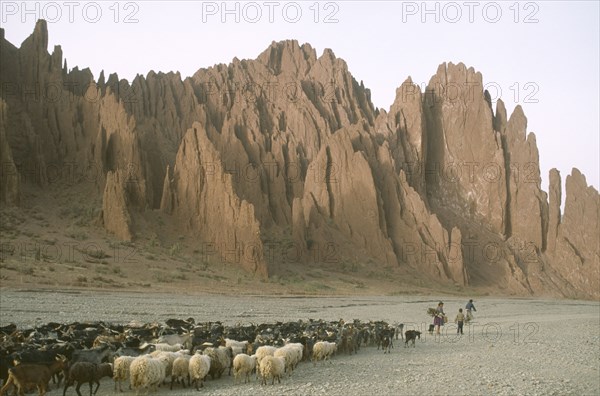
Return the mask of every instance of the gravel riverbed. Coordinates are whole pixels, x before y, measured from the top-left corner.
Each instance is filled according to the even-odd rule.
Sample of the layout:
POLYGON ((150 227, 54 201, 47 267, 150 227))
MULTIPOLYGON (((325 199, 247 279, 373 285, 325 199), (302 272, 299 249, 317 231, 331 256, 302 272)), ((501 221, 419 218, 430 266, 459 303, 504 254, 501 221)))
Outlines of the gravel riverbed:
MULTIPOLYGON (((312 319, 337 320, 384 320, 425 331, 415 348, 405 348, 401 340, 395 341, 392 353, 386 356, 375 347, 364 347, 355 355, 336 355, 329 364, 301 363, 290 377, 285 377, 280 384, 261 386, 256 380, 250 384, 234 384, 230 377, 207 381, 202 390, 160 388, 157 395, 425 395, 600 395, 600 303, 593 301, 556 300, 518 298, 508 299, 485 297, 476 299, 476 321, 465 327, 465 335, 457 336, 455 324, 446 325, 441 336, 430 336, 426 331, 431 320, 425 310, 438 304, 440 297, 408 296, 313 297, 275 296, 234 296, 82 291, 62 292, 23 290, 1 290, 0 295, 0 324, 16 323, 19 327, 30 327, 41 323, 103 320, 117 323, 163 321, 169 318, 193 318, 198 322, 219 320, 226 324, 240 324, 312 319)), ((467 300, 454 297, 444 297, 445 310, 452 322, 459 308, 464 306, 467 300)), ((112 380, 103 379, 97 395, 115 395, 112 380)), ((53 389, 47 395, 62 395, 62 390, 53 389)), ((75 395, 75 390, 70 388, 66 394, 75 395)), ((82 393, 87 394, 87 385, 83 385, 82 393)))

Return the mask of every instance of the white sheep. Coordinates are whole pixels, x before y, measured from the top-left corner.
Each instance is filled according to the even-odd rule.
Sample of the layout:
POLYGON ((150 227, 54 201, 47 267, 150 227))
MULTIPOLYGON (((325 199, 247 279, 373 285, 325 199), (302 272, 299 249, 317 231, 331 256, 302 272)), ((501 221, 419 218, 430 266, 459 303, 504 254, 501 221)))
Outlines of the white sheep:
POLYGON ((209 347, 204 350, 203 354, 209 356, 211 360, 210 374, 212 379, 220 378, 223 373, 226 369, 229 369, 229 375, 231 375, 232 355, 232 349, 229 347, 219 346, 221 347, 215 348, 209 347))
POLYGON ((181 379, 181 382, 184 388, 185 386, 185 380, 187 377, 188 385, 190 385, 189 366, 189 362, 192 356, 188 355, 181 355, 174 360, 172 367, 171 375, 171 379, 170 390, 173 386, 173 384, 177 379, 177 381, 181 379))
POLYGON ((167 377, 170 377, 172 370, 172 365, 176 357, 174 356, 175 352, 160 351, 156 351, 149 354, 152 358, 159 359, 160 359, 165 362, 165 380, 163 380, 163 385, 167 377))
POLYGON ((266 385, 268 377, 272 378, 272 383, 273 385, 276 378, 279 384, 282 375, 283 376, 285 369, 285 360, 283 357, 267 356, 262 359, 260 366, 260 372, 262 379, 261 384, 266 385))
MULTIPOLYGON (((122 393, 121 381, 125 381, 129 379, 130 375, 130 368, 131 364, 137 357, 127 356, 122 356, 115 359, 114 363, 113 378, 115 382, 115 392, 117 389, 117 383, 118 385, 118 390, 122 393)), ((131 381, 129 387, 131 390, 131 381)))
POLYGON ((304 345, 300 343, 288 343, 285 347, 292 349, 295 353, 292 360, 292 369, 296 368, 297 364, 303 359, 304 347, 304 345))
POLYGON ((260 362, 264 357, 269 356, 273 356, 277 348, 273 346, 266 345, 260 347, 256 349, 257 362, 260 362))
POLYGON ((316 365, 316 362, 320 360, 330 360, 331 355, 337 350, 337 345, 335 342, 321 341, 314 344, 313 349, 313 365, 316 365))
POLYGON ((204 387, 203 382, 205 378, 208 374, 210 370, 211 364, 211 360, 209 356, 197 353, 191 357, 189 363, 189 373, 192 383, 195 383, 196 390, 199 390, 199 386, 204 387))
POLYGON ((247 341, 238 341, 226 338, 225 339, 225 347, 230 347, 232 348, 232 352, 234 357, 238 354, 240 353, 244 353, 248 354, 252 353, 253 345, 247 341))
POLYGON ((261 361, 267 356, 273 356, 277 348, 273 346, 267 345, 263 345, 265 346, 261 346, 257 349, 255 354, 257 359, 257 370, 256 374, 258 379, 261 361))
POLYGON ((175 360, 179 357, 184 356, 188 356, 189 350, 181 350, 177 352, 159 351, 152 352, 150 355, 156 358, 164 358, 167 362, 165 370, 165 380, 173 375, 172 374, 173 364, 175 360))
POLYGON ((233 361, 234 383, 237 383, 239 377, 243 375, 245 378, 244 383, 250 382, 250 375, 252 371, 256 368, 256 363, 257 359, 256 355, 249 356, 248 354, 240 353, 234 357, 233 361))
POLYGON ((283 357, 285 360, 285 368, 286 372, 290 375, 293 370, 301 360, 303 351, 303 345, 299 343, 290 343, 278 349, 274 352, 274 356, 279 357, 283 357))
POLYGON ((292 358, 293 360, 296 352, 291 349, 284 346, 283 347, 277 348, 273 356, 276 357, 280 357, 284 359, 285 363, 285 370, 288 374, 292 374, 291 373, 292 358))
POLYGON ((183 334, 175 334, 163 335, 158 338, 157 342, 166 344, 171 345, 182 345, 189 349, 192 345, 193 333, 189 330, 183 334))
POLYGON ((165 380, 165 372, 168 362, 165 357, 154 358, 148 355, 144 355, 134 359, 131 363, 130 367, 131 387, 136 390, 136 395, 143 387, 147 394, 149 389, 156 391, 159 384, 165 380))

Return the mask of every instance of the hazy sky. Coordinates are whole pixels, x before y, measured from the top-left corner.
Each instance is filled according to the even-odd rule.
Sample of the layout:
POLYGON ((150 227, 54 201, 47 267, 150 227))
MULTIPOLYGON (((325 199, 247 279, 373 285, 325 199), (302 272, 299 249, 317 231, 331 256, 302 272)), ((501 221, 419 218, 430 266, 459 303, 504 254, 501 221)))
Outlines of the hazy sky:
POLYGON ((375 106, 388 109, 395 97, 395 90, 407 77, 424 86, 442 62, 462 62, 480 72, 493 98, 502 97, 510 114, 517 103, 522 106, 528 118, 528 131, 535 132, 540 153, 543 189, 547 190, 548 170, 553 167, 559 168, 564 181, 573 166, 579 168, 597 189, 600 183, 599 64, 599 1, 458 1, 454 2, 368 1, 300 2, 278 1, 232 2, 157 1, 105 2, 70 1, 42 2, 1 1, 1 20, 7 39, 17 46, 32 32, 36 19, 43 18, 48 21, 50 53, 55 45, 61 45, 69 67, 89 67, 97 78, 101 69, 131 80, 138 73, 146 75, 150 71, 180 71, 183 77, 192 75, 197 69, 220 63, 229 63, 233 57, 253 59, 274 40, 297 39, 301 43, 308 42, 321 54, 324 48, 331 48, 337 56, 345 59, 353 76, 370 88, 375 106))

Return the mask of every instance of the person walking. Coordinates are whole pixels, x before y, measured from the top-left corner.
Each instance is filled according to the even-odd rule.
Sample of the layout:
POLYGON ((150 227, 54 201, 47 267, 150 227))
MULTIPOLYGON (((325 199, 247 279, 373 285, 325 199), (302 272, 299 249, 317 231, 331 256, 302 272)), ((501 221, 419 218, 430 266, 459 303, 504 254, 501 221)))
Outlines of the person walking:
POLYGON ((474 300, 470 299, 465 308, 467 313, 466 318, 467 322, 469 322, 474 319, 473 318, 472 311, 476 311, 476 309, 473 303, 473 301, 474 300))
POLYGON ((463 331, 463 326, 465 319, 465 315, 463 314, 463 310, 464 309, 460 308, 458 313, 455 319, 455 323, 456 323, 458 327, 457 330, 457 334, 464 334, 463 331))
POLYGON ((434 325, 436 330, 436 334, 440 334, 440 327, 444 325, 444 320, 445 314, 443 310, 443 302, 439 302, 439 303, 436 309, 436 314, 434 318, 434 325))

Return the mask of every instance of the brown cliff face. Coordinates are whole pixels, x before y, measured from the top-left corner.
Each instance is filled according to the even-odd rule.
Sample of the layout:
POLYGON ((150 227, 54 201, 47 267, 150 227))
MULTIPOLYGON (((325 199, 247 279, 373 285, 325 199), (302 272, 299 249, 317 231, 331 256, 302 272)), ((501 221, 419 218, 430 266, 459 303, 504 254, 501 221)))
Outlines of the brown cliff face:
POLYGON ((409 78, 399 87, 389 112, 376 110, 370 100, 370 92, 350 74, 347 64, 327 49, 319 57, 312 46, 294 41, 274 42, 254 60, 237 60, 198 71, 182 81, 180 74, 151 72, 128 82, 113 74, 94 81, 90 70, 66 69, 59 46, 49 55, 47 26, 42 20, 19 50, 2 38, 0 80, 6 88, 2 94, 2 203, 18 204, 20 183, 31 183, 45 189, 51 179, 46 170, 68 163, 100 170, 94 181, 95 194, 103 196, 102 222, 106 230, 127 241, 147 231, 142 225, 149 212, 161 210, 165 222, 192 238, 206 257, 264 277, 277 272, 284 261, 279 254, 293 246, 296 266, 309 262, 335 266, 348 260, 379 268, 401 267, 433 283, 492 288, 506 293, 598 297, 598 275, 598 194, 576 170, 567 179, 567 199, 563 218, 560 214, 560 174, 551 171, 550 198, 540 187, 538 146, 520 106, 509 118, 501 100, 494 114, 480 73, 462 64, 441 64, 424 93, 409 78), (40 100, 22 92, 38 85, 55 89, 56 98, 40 95, 40 100))
POLYGON ((175 163, 172 186, 174 198, 173 214, 186 228, 197 236, 199 244, 203 247, 204 254, 221 253, 220 261, 233 265, 237 265, 253 273, 264 277, 268 276, 268 269, 264 260, 260 229, 260 224, 256 218, 252 204, 237 197, 233 189, 232 176, 224 169, 220 154, 208 138, 201 124, 195 122, 183 139, 175 163))
POLYGON ((132 220, 128 208, 129 203, 127 196, 126 187, 128 182, 126 176, 121 170, 114 171, 109 171, 106 176, 106 182, 102 201, 103 203, 102 214, 103 224, 107 231, 112 233, 122 240, 129 241, 133 240, 132 225, 132 220))
POLYGON ((162 195, 161 199, 160 210, 167 214, 172 214, 174 207, 174 199, 173 192, 171 188, 172 178, 172 173, 168 165, 167 168, 163 185, 162 195))
POLYGON ((493 116, 490 103, 484 98, 482 75, 461 63, 457 65, 450 63, 441 65, 430 81, 425 94, 423 104, 427 122, 427 152, 425 166, 425 176, 429 201, 433 205, 467 217, 488 227, 496 233, 504 233, 505 211, 507 198, 506 193, 505 166, 500 136, 493 128, 493 116))
POLYGON ((559 171, 554 168, 549 171, 549 213, 547 241, 547 251, 551 253, 554 252, 556 245, 556 241, 558 234, 558 228, 561 222, 561 210, 560 208, 562 200, 562 192, 561 177, 559 171))
POLYGON ((461 247, 462 247, 462 236, 459 228, 453 227, 446 245, 448 248, 447 258, 448 257, 447 265, 450 276, 453 280, 462 286, 468 285, 468 275, 464 265, 461 247))
POLYGON ((542 249, 546 248, 547 208, 547 200, 546 193, 541 190, 541 178, 539 170, 539 158, 535 135, 531 132, 526 137, 527 120, 520 106, 517 106, 507 123, 505 129, 501 130, 508 178, 508 190, 507 215, 505 222, 505 235, 509 237, 514 236, 533 243, 542 249))
POLYGON ((553 266, 557 272, 580 292, 588 293, 597 298, 600 294, 600 260, 598 236, 600 232, 599 226, 600 204, 600 197, 597 190, 587 184, 585 177, 574 167, 571 174, 566 178, 566 198, 564 208, 564 214, 558 228, 553 259, 553 266))
POLYGON ((313 207, 319 215, 341 234, 345 236, 359 249, 367 251, 369 255, 382 263, 396 265, 396 259, 390 242, 380 226, 380 212, 378 202, 378 195, 370 166, 363 151, 355 151, 352 144, 352 140, 358 138, 360 134, 359 128, 345 128, 339 130, 326 141, 316 158, 310 164, 305 183, 303 202, 308 204, 308 211, 305 207, 305 223, 311 226, 310 211, 313 207))
POLYGON ((423 111, 423 96, 419 86, 414 84, 409 77, 396 92, 396 98, 390 109, 389 114, 383 111, 377 119, 376 132, 385 135, 389 143, 397 167, 396 172, 401 168, 407 173, 408 182, 419 194, 424 196, 426 191, 424 166, 426 162, 427 148, 427 135, 425 131, 425 119, 423 111))
POLYGON ((18 205, 20 202, 20 175, 13 161, 12 152, 7 140, 5 123, 7 107, 4 101, 0 101, 0 164, 2 165, 0 171, 0 202, 4 203, 10 206, 18 205))

